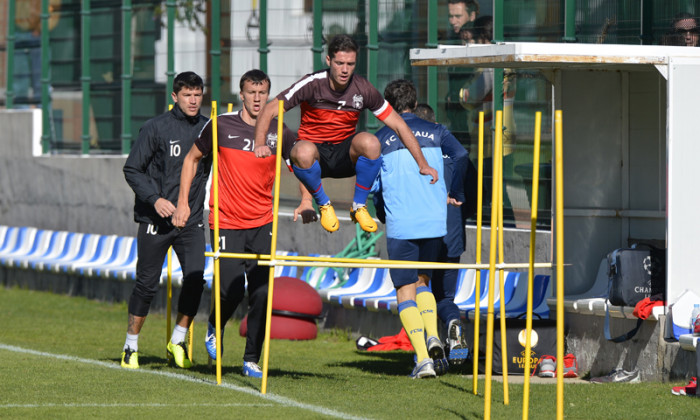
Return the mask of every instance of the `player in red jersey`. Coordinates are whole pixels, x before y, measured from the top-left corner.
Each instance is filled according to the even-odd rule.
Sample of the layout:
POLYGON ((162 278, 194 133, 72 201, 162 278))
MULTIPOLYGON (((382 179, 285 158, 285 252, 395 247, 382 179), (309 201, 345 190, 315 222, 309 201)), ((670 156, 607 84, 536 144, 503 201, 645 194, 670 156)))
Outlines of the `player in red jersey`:
MULTIPOLYGON (((372 84, 364 78, 354 74, 358 48, 354 40, 346 35, 336 35, 329 44, 326 62, 330 68, 307 75, 278 95, 276 99, 283 101, 285 111, 297 106, 301 106, 301 122, 297 142, 291 152, 291 159, 294 172, 303 185, 301 205, 295 210, 295 216, 313 210, 311 196, 320 208, 322 226, 331 233, 340 227, 333 207, 322 186, 321 177, 344 178, 356 175, 356 181, 352 207, 350 214, 352 220, 368 232, 376 231, 377 226, 366 208, 366 201, 373 183, 381 167, 381 149, 378 139, 372 133, 356 131, 358 119, 364 109, 368 109, 385 124, 397 133, 417 163, 420 173, 431 177, 433 183, 437 181, 437 171, 429 166, 411 130, 372 84)), ((265 106, 258 117, 255 134, 255 155, 260 158, 270 156, 272 152, 265 144, 265 132, 270 122, 279 112, 277 101, 272 101, 265 106)))
MULTIPOLYGON (((222 252, 237 253, 270 254, 273 213, 272 212, 272 192, 276 165, 275 155, 258 160, 253 153, 253 140, 256 119, 269 97, 270 78, 260 70, 252 70, 245 73, 240 79, 240 97, 243 104, 242 111, 222 114, 217 117, 219 156, 219 211, 220 215, 219 248, 222 252)), ((262 373, 257 363, 261 355, 264 333, 269 267, 258 265, 256 260, 225 258, 220 261, 221 285, 221 321, 224 326, 245 295, 245 282, 247 277, 249 298, 248 325, 243 362, 243 375, 261 378, 262 373)), ((184 160, 181 176, 181 197, 186 197, 199 161, 212 152, 212 124, 210 120, 205 126, 184 160)), ((282 155, 287 158, 296 138, 294 133, 284 125, 282 145, 277 140, 277 122, 273 121, 265 132, 265 143, 269 148, 283 147, 282 155)), ((216 360, 215 313, 213 303, 205 342, 208 354, 216 360)), ((186 221, 190 210, 186 200, 180 199, 172 221, 175 226, 179 226, 186 221)), ((209 217, 212 240, 214 244, 213 211, 209 217)), ((209 207, 213 208, 213 196, 209 207)))

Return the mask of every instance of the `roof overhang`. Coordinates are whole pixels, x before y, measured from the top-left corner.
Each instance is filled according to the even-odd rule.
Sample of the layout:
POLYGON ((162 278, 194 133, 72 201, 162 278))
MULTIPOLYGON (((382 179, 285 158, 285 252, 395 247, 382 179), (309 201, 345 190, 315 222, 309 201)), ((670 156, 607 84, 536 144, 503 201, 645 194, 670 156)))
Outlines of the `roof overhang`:
POLYGON ((436 48, 425 48, 411 49, 410 54, 411 63, 415 66, 452 66, 539 69, 543 70, 562 69, 611 70, 650 71, 669 64, 673 58, 684 58, 700 61, 700 48, 694 48, 674 46, 652 46, 609 44, 538 43, 518 42, 507 42, 494 44, 475 44, 467 46, 440 45, 436 48))

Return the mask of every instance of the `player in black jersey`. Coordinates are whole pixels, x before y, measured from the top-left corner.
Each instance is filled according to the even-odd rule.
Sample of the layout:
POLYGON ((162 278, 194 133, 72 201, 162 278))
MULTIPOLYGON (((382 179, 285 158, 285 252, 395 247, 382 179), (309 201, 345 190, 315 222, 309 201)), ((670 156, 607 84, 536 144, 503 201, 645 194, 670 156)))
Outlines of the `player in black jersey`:
POLYGON ((206 182, 211 166, 211 159, 200 165, 193 181, 189 196, 189 206, 192 211, 183 229, 175 228, 170 220, 176 208, 179 191, 180 174, 184 158, 207 120, 200 112, 203 92, 203 82, 200 76, 192 72, 184 72, 177 75, 173 84, 172 98, 176 105, 171 110, 147 121, 141 128, 123 169, 126 180, 135 193, 134 219, 139 225, 137 240, 138 256, 136 271, 136 283, 129 301, 127 335, 122 356, 121 367, 138 369, 138 336, 149 310, 151 302, 157 291, 161 279, 163 262, 169 247, 173 246, 182 267, 183 279, 178 305, 178 314, 171 340, 166 347, 179 367, 188 368, 192 365, 185 346, 185 335, 198 309, 204 284, 205 242, 203 222, 203 206, 206 190, 206 182))

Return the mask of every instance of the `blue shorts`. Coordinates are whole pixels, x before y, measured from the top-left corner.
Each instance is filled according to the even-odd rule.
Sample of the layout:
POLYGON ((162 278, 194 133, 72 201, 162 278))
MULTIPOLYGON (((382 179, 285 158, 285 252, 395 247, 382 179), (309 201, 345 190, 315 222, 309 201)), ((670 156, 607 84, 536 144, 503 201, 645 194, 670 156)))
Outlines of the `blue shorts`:
MULTIPOLYGON (((442 236, 435 238, 413 239, 401 239, 387 238, 387 250, 389 259, 394 260, 412 261, 433 262, 437 261, 438 254, 442 244, 442 236)), ((390 269, 390 275, 393 283, 396 288, 406 285, 412 284, 418 282, 418 274, 426 274, 429 278, 432 274, 432 269, 390 269)))

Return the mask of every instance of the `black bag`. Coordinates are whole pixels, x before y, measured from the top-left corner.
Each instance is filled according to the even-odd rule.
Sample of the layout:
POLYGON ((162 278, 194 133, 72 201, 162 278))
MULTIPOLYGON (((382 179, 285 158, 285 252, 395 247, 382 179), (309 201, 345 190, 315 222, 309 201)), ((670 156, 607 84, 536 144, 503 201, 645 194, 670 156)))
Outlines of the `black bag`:
POLYGON ((609 304, 606 308, 606 314, 604 324, 604 335, 607 340, 618 343, 626 341, 633 337, 642 325, 643 319, 638 319, 635 327, 626 333, 613 337, 610 330, 610 322, 609 305, 618 306, 625 306, 634 307, 640 301, 648 297, 657 296, 664 301, 665 289, 665 251, 646 244, 640 245, 634 244, 630 249, 617 249, 607 255, 609 280, 608 295, 609 304))
MULTIPOLYGON (((506 318, 507 359, 508 374, 517 375, 524 375, 526 356, 525 352, 526 326, 526 320, 518 318, 506 318)), ((530 373, 534 370, 541 357, 545 355, 556 356, 556 320, 544 319, 532 319, 532 327, 530 365, 530 373)), ((502 346, 501 342, 500 319, 494 319, 493 356, 492 373, 501 375, 503 371, 503 367, 501 350, 502 346)), ((480 360, 479 367, 480 372, 484 373, 484 366, 486 342, 486 326, 483 322, 480 326, 479 351, 480 360)), ((473 350, 473 324, 469 324, 466 332, 469 348, 473 350)))
POLYGON ((665 251, 646 245, 635 245, 629 249, 617 249, 608 254, 608 275, 609 279, 608 294, 608 300, 612 306, 628 306, 633 307, 644 298, 664 292, 665 288, 665 251))

